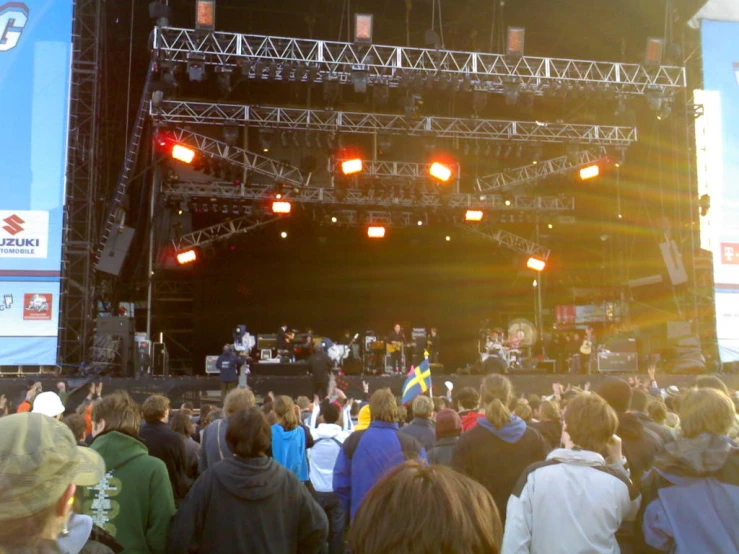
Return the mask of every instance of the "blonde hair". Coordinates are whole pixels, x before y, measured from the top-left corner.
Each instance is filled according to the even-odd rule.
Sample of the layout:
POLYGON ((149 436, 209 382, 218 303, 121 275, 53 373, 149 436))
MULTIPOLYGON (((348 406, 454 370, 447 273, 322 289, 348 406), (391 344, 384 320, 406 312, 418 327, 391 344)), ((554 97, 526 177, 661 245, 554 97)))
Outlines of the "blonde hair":
POLYGON ((561 420, 561 413, 559 403, 555 400, 543 400, 539 407, 539 415, 542 420, 557 421, 557 422, 561 420))
POLYGON ((434 403, 430 398, 426 396, 420 395, 413 400, 412 404, 413 416, 420 418, 429 418, 433 414, 434 410, 434 403))
POLYGON ((396 398, 388 388, 376 390, 370 398, 370 411, 372 420, 383 421, 389 423, 396 423, 398 414, 396 398))
POLYGON ((253 393, 250 389, 240 388, 235 388, 228 392, 224 401, 224 411, 227 418, 239 411, 248 409, 256 405, 256 400, 253 393))
POLYGON ((513 411, 514 414, 522 419, 523 421, 528 422, 533 416, 533 411, 529 405, 523 403, 519 403, 513 411))
POLYGON ((680 405, 680 419, 683 436, 692 438, 704 433, 719 435, 725 435, 730 431, 736 420, 736 414, 733 403, 729 397, 721 391, 710 388, 702 388, 689 390, 682 399, 680 405))
POLYGON ((295 429, 298 424, 297 417, 295 413, 295 405, 292 399, 289 396, 282 395, 275 397, 274 405, 274 409, 278 423, 283 427, 285 431, 289 431, 295 429))
POLYGON ((496 429, 500 429, 510 421, 511 414, 508 407, 510 403, 513 393, 513 389, 510 381, 504 376, 497 374, 486 376, 481 385, 481 397, 482 403, 485 407, 485 417, 496 429))

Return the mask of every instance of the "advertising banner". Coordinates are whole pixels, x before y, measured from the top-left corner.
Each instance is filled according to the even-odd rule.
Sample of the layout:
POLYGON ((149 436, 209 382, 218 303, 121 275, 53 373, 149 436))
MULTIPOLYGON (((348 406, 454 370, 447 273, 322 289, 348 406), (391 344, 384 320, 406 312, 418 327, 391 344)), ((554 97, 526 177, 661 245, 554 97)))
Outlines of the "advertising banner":
POLYGON ((56 363, 58 329, 67 138, 68 130, 73 0, 36 0, 10 1, 0 0, 0 105, 4 107, 0 147, 3 162, 0 166, 0 365, 46 365, 56 363))

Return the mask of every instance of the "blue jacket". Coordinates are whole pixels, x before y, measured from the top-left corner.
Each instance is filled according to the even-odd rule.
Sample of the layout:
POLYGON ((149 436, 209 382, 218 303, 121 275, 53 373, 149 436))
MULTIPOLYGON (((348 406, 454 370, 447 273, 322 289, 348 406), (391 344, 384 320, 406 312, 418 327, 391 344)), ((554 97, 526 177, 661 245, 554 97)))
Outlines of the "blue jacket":
POLYGON ((298 426, 287 432, 279 423, 272 425, 272 457, 279 463, 287 469, 293 472, 298 478, 302 482, 308 481, 309 477, 306 450, 306 434, 302 427, 298 426))
POLYGON ((333 487, 335 494, 340 498, 343 507, 353 519, 363 498, 376 482, 391 468, 409 459, 420 459, 427 463, 426 451, 415 438, 399 431, 397 424, 378 421, 372 421, 368 429, 352 433, 343 444, 334 468, 333 487))
POLYGON ((243 359, 233 352, 229 351, 220 355, 217 360, 215 365, 220 372, 220 380, 223 382, 236 382, 238 379, 238 373, 239 369, 243 363, 243 359))
POLYGON ((707 553, 718 554, 735 554, 739 549, 739 450, 728 438, 711 435, 703 435, 691 439, 683 438, 666 445, 664 451, 655 458, 654 468, 644 476, 642 484, 643 505, 643 532, 646 543, 657 550, 677 554, 707 553))

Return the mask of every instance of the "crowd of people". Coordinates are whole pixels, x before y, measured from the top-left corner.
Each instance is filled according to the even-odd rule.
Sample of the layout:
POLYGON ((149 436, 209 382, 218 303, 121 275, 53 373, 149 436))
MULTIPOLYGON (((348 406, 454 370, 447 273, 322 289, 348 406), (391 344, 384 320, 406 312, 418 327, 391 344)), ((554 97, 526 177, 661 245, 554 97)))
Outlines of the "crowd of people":
POLYGON ((184 404, 174 411, 166 397, 153 394, 139 406, 125 391, 103 395, 102 384, 91 385, 86 400, 72 411, 64 385, 46 393, 34 382, 15 410, 4 397, 0 401, 0 553, 169 553, 219 552, 398 554, 403 553, 649 553, 739 553, 739 475, 737 397, 717 376, 699 376, 692 387, 659 389, 652 367, 647 382, 608 377, 594 390, 556 384, 544 395, 518 395, 505 375, 483 377, 480 388, 448 389, 445 397, 418 396, 406 407, 386 388, 353 400, 333 386, 325 398, 293 398, 270 393, 258 399, 249 388, 229 389, 222 406, 184 404))

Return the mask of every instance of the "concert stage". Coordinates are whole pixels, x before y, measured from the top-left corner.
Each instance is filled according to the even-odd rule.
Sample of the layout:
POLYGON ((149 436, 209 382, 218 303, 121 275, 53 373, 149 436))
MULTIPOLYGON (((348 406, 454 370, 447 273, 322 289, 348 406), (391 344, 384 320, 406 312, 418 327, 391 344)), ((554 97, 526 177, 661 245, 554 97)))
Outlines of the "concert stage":
MULTIPOLYGON (((212 402, 211 398, 220 397, 220 380, 216 377, 191 377, 171 378, 155 377, 143 379, 121 378, 103 378, 104 394, 119 390, 125 390, 140 403, 150 394, 163 394, 170 399, 175 408, 183 402, 190 401, 198 408, 201 402, 212 402)), ((605 379, 613 375, 547 375, 509 374, 517 394, 524 393, 551 394, 552 383, 559 382, 581 387, 588 381, 594 389, 605 379)), ((256 375, 251 373, 248 377, 248 383, 258 396, 270 392, 296 397, 300 395, 311 396, 311 378, 307 376, 256 375)), ((362 381, 369 383, 370 394, 380 388, 388 387, 399 396, 405 376, 391 376, 339 377, 339 384, 349 397, 362 398, 362 381)), ((15 404, 19 403, 29 381, 39 380, 43 382, 45 390, 55 390, 58 379, 51 377, 28 376, 28 378, 0 378, 0 392, 15 404)), ((433 391, 436 396, 446 394, 445 381, 452 381, 456 390, 466 386, 479 387, 482 375, 442 375, 433 377, 433 391)), ((695 379, 696 375, 658 375, 659 385, 664 388, 671 385, 682 387, 689 386, 695 379)), ((66 379, 71 390, 77 388, 70 397, 69 407, 73 408, 82 401, 87 393, 86 381, 81 379, 66 379)), ((722 373, 721 377, 731 389, 739 388, 739 375, 722 373)), ((625 373, 624 378, 635 375, 625 373)))

